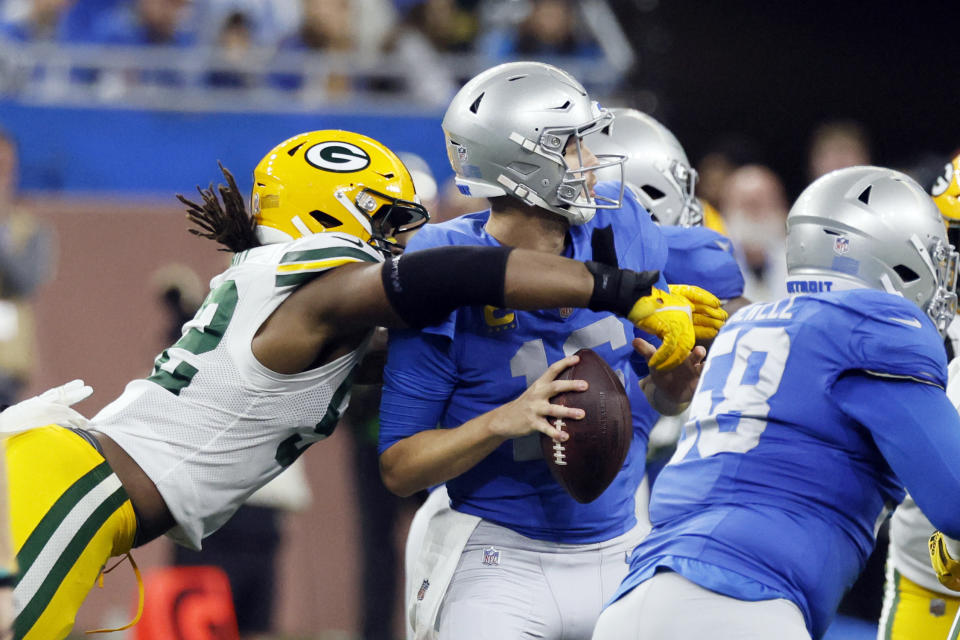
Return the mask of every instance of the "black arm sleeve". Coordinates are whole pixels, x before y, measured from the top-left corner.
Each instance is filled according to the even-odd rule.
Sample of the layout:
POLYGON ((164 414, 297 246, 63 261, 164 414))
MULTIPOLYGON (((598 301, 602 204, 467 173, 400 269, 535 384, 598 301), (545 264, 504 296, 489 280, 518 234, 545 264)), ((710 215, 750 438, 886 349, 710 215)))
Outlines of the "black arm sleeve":
POLYGON ((409 326, 417 328, 440 323, 453 311, 461 306, 484 305, 504 306, 504 291, 507 260, 512 247, 457 246, 433 248, 387 258, 381 272, 383 285, 390 303, 396 312, 409 326))

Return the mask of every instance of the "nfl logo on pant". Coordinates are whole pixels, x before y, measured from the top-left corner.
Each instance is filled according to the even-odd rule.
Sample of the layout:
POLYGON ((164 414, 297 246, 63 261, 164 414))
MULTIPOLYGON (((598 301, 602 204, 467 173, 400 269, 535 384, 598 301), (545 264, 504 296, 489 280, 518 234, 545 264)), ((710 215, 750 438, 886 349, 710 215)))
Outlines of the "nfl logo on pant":
POLYGON ((490 566, 499 566, 500 562, 500 551, 491 546, 483 551, 482 565, 490 566))
POLYGON ((424 579, 418 591, 417 596, 417 600, 421 602, 424 598, 426 593, 430 585, 430 580, 424 579))

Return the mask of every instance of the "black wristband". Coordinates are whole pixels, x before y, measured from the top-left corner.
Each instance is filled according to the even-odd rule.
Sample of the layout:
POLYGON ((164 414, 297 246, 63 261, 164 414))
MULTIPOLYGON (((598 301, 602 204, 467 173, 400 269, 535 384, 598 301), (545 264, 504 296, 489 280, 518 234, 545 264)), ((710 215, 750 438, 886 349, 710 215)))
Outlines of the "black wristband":
POLYGON ((638 299, 651 294, 653 285, 660 279, 660 272, 655 270, 638 272, 619 268, 593 261, 587 261, 585 265, 594 277, 594 288, 593 293, 588 304, 588 308, 595 311, 610 311, 625 318, 638 299))
POLYGON ((7 573, 7 574, 0 576, 0 588, 11 588, 15 587, 18 581, 19 577, 18 573, 7 573))

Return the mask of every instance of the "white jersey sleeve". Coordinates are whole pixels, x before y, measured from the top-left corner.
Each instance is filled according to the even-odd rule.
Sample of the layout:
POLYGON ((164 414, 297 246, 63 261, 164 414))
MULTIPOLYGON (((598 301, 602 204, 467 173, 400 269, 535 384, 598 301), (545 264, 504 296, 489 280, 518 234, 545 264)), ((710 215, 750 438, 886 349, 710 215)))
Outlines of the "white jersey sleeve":
POLYGON ((111 436, 143 469, 159 489, 178 526, 168 534, 179 543, 199 549, 201 539, 219 528, 252 493, 272 479, 299 456, 307 446, 330 435, 348 402, 351 373, 362 358, 366 345, 318 368, 292 375, 277 374, 258 363, 250 344, 259 327, 297 287, 324 272, 350 262, 381 262, 383 258, 375 249, 346 234, 323 233, 282 244, 263 246, 237 254, 228 269, 211 280, 211 291, 194 318, 184 325, 181 339, 158 356, 151 376, 128 383, 124 393, 93 418, 90 427, 111 436))

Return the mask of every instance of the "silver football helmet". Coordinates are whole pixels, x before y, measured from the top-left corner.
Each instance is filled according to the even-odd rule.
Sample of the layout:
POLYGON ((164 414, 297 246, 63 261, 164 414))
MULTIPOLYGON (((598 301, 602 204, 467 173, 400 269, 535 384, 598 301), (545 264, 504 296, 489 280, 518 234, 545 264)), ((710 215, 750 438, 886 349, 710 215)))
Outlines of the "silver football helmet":
POLYGON ((499 65, 483 72, 472 79, 455 95, 442 121, 449 160, 456 175, 456 182, 462 193, 477 197, 514 196, 529 205, 540 207, 562 216, 574 224, 583 224, 592 218, 597 209, 615 209, 622 205, 622 186, 617 198, 594 197, 587 186, 589 173, 604 167, 620 167, 621 178, 624 155, 598 156, 595 164, 583 166, 583 137, 607 126, 613 119, 612 114, 591 100, 582 85, 565 71, 547 64, 532 62, 514 62, 499 65), (570 143, 575 145, 580 167, 569 167, 564 156, 570 143))
POLYGON ((957 300, 956 290, 958 254, 947 240, 945 228, 933 200, 914 180, 900 172, 884 168, 861 166, 837 170, 822 176, 805 189, 788 214, 786 258, 789 280, 805 284, 828 280, 834 289, 864 286, 898 294, 914 302, 929 315, 942 335, 956 314, 957 300))
MULTIPOLYGON (((623 172, 627 185, 647 211, 661 224, 669 226, 697 227, 703 223, 703 210, 694 193, 698 175, 692 167, 682 146, 673 134, 653 117, 634 109, 613 107, 614 121, 587 140, 589 147, 596 153, 626 153, 627 159, 623 172)), ((597 177, 604 180, 616 179, 615 174, 604 169, 597 177)))

